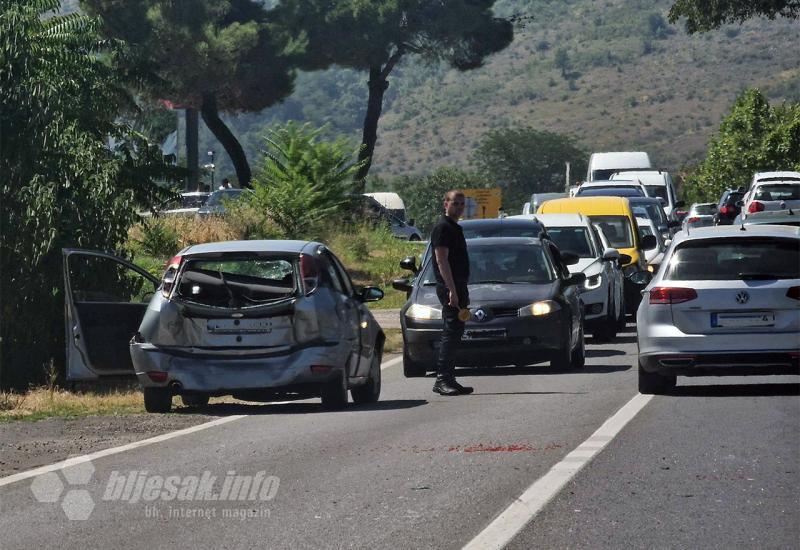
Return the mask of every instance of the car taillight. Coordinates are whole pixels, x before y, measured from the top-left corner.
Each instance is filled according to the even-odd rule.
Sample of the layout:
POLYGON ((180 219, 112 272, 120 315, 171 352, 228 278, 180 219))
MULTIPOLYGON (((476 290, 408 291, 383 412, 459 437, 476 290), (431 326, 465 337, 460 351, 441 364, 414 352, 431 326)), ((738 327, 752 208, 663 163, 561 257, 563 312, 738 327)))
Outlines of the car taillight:
POLYGON ((165 272, 162 281, 161 291, 164 298, 169 298, 173 288, 183 258, 178 254, 167 262, 165 272))
POLYGON ((689 301, 697 298, 697 294, 695 290, 691 288, 669 287, 655 287, 650 290, 649 304, 675 304, 689 301))
POLYGON ((786 296, 793 299, 800 300, 800 286, 793 286, 795 287, 790 287, 787 292, 786 296))
POLYGON ((304 293, 307 296, 314 292, 318 286, 319 282, 319 266, 316 258, 307 254, 300 254, 300 268, 303 285, 304 293))
POLYGON ((719 208, 719 213, 725 215, 727 215, 732 210, 727 206, 723 206, 719 208))
POLYGON ((687 223, 693 223, 698 221, 701 219, 698 217, 691 217, 686 220, 687 223))
POLYGON ((761 202, 757 201, 753 201, 749 204, 748 209, 748 213, 752 213, 764 211, 765 209, 765 205, 761 202))

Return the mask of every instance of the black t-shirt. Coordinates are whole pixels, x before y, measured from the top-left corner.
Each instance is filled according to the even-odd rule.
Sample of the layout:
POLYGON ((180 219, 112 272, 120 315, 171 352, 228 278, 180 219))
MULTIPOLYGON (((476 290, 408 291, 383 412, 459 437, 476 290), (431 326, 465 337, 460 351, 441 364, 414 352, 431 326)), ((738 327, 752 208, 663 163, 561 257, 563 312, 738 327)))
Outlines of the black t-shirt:
POLYGON ((436 258, 435 247, 445 247, 449 250, 448 261, 455 283, 466 283, 469 277, 469 262, 466 243, 461 226, 446 216, 443 216, 432 230, 430 242, 432 249, 434 270, 437 283, 444 284, 436 258))

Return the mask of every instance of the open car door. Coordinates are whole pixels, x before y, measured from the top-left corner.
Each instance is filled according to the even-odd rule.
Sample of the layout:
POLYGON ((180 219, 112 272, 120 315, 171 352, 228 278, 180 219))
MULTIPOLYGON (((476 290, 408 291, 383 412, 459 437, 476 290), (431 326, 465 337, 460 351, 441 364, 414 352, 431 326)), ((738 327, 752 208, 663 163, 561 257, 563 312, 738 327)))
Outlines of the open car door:
POLYGON ((161 282, 142 269, 114 255, 96 251, 76 249, 62 249, 65 284, 67 368, 67 380, 90 380, 108 376, 134 376, 134 371, 129 350, 129 342, 139 327, 150 300, 161 282))

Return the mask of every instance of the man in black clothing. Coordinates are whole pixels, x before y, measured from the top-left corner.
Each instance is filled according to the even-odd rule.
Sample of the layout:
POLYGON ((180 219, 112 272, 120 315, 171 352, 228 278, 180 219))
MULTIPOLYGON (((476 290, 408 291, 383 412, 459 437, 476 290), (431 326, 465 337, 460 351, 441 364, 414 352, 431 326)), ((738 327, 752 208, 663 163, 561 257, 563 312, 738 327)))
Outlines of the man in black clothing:
POLYGON ((462 229, 456 221, 464 213, 465 199, 463 192, 452 190, 446 193, 444 201, 445 214, 431 231, 431 245, 433 249, 433 264, 437 284, 436 289, 438 298, 442 306, 443 327, 437 365, 437 378, 432 390, 442 395, 472 394, 473 388, 460 385, 455 379, 454 358, 455 347, 459 345, 464 331, 465 322, 458 314, 470 304, 467 283, 469 276, 469 262, 466 244, 462 229))

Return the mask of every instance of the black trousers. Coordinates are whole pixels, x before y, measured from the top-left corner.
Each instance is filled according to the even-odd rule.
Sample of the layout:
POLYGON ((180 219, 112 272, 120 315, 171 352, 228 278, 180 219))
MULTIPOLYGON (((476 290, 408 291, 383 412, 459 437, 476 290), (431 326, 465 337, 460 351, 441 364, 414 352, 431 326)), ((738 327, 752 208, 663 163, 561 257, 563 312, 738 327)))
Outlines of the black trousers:
POLYGON ((460 343, 464 331, 465 323, 458 318, 459 309, 468 307, 469 301, 468 289, 466 282, 457 282, 456 287, 459 298, 459 308, 449 306, 449 291, 445 285, 436 285, 437 296, 442 306, 443 329, 441 335, 440 347, 437 362, 437 380, 448 380, 454 378, 455 365, 454 360, 455 352, 460 343))

